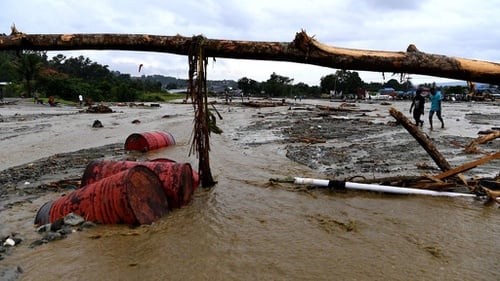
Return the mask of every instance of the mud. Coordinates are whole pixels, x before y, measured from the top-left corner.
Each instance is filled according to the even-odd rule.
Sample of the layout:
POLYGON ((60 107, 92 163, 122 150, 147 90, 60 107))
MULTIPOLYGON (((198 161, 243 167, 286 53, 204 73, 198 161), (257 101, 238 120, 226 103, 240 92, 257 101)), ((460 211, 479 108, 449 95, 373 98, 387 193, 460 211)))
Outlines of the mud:
MULTIPOLYGON (((381 106, 377 103, 371 110, 361 109, 358 103, 347 104, 349 110, 325 111, 314 105, 304 103, 278 107, 274 110, 259 111, 251 116, 247 125, 239 127, 233 140, 238 141, 243 146, 257 147, 266 144, 274 144, 284 147, 286 157, 300 164, 308 167, 322 174, 327 178, 345 180, 357 177, 366 178, 378 178, 404 176, 417 176, 423 173, 439 173, 439 169, 426 152, 405 130, 390 118, 381 116, 380 111, 393 104, 381 106), (249 142, 248 136, 255 136, 249 142)), ((124 151, 122 142, 66 153, 60 153, 25 164, 13 167, 0 171, 0 212, 6 208, 13 208, 17 204, 32 200, 48 192, 58 192, 65 188, 72 189, 77 184, 86 165, 92 160, 105 159, 125 159, 130 156, 124 151)), ((475 138, 470 137, 445 134, 447 129, 439 129, 438 135, 430 131, 428 136, 452 166, 463 165, 467 159, 480 156, 468 155, 462 148, 475 138)), ((20 135, 51 128, 51 124, 42 122, 63 115, 71 116, 79 113, 47 114, 17 114, 0 117, 5 130, 11 130, 20 135), (18 126, 18 121, 38 121, 42 126, 18 126)), ((482 125, 485 131, 500 128, 498 112, 486 112, 484 113, 466 113, 465 118, 469 123, 482 125)), ((465 173, 471 177, 476 175, 494 177, 499 173, 498 164, 493 161, 465 173)), ((480 147, 484 154, 500 150, 500 141, 493 141, 480 147)), ((0 141, 7 141, 8 137, 1 136, 0 141)), ((325 103, 335 108, 339 104, 325 103)), ((341 108, 346 108, 343 102, 341 108)), ((237 108, 238 104, 231 105, 237 108)))
MULTIPOLYGON (((225 133, 212 136, 212 170, 219 183, 211 190, 199 189, 191 205, 169 215, 154 226, 131 230, 126 227, 102 226, 80 235, 31 250, 25 246, 38 239, 31 229, 37 208, 47 199, 53 199, 75 188, 86 165, 96 159, 152 158, 163 157, 189 161, 197 168, 196 158, 186 157, 190 142, 192 113, 187 105, 165 105, 158 111, 114 108, 120 112, 107 115, 84 115, 74 108, 51 108, 52 112, 30 105, 2 108, 0 119, 3 168, 0 172, 0 231, 3 237, 14 232, 26 240, 3 256, 6 267, 0 267, 0 277, 25 280, 51 280, 64 277, 74 280, 114 279, 121 280, 168 278, 174 274, 180 280, 235 280, 273 279, 278 280, 331 280, 333 275, 352 280, 406 280, 409 275, 427 280, 494 279, 498 277, 496 255, 499 246, 489 244, 498 232, 498 206, 483 206, 482 202, 411 197, 384 197, 376 194, 354 193, 337 194, 299 190, 286 185, 269 185, 269 177, 313 176, 331 179, 346 179, 354 177, 375 178, 439 173, 436 165, 405 129, 388 116, 388 108, 393 105, 408 116, 409 102, 380 103, 360 102, 349 105, 350 111, 326 112, 317 108, 317 104, 336 107, 346 105, 339 102, 306 100, 301 103, 270 108, 249 108, 234 104, 216 104, 224 119, 217 122, 225 133), (177 148, 137 155, 126 153, 122 144, 130 133, 152 129, 169 130, 176 136, 177 148), (103 121, 104 128, 94 129, 90 125, 97 118, 103 121), (59 263, 66 265, 56 271, 52 266, 59 263), (130 123, 141 119, 140 127, 130 123), (161 120, 167 113, 171 118, 161 120), (462 221, 458 225, 449 221, 462 221)), ((480 158, 483 154, 466 154, 463 148, 481 132, 499 128, 498 104, 457 104, 444 104, 445 129, 428 130, 426 117, 423 130, 453 167, 480 158)), ((498 161, 492 161, 464 173, 468 177, 495 177, 499 174, 498 161)), ((500 150, 500 140, 478 146, 484 154, 500 150)))
POLYGON ((85 149, 69 153, 56 154, 47 158, 40 159, 31 163, 10 168, 0 171, 0 208, 0 212, 7 208, 13 208, 17 205, 30 201, 48 192, 58 192, 67 189, 69 190, 77 188, 82 175, 82 172, 90 161, 101 159, 118 159, 125 154, 122 144, 112 144, 96 148, 85 149))
MULTIPOLYGON (((411 135, 393 120, 382 119, 368 115, 362 110, 339 111, 332 113, 311 106, 306 108, 293 109, 291 114, 284 115, 278 112, 257 115, 255 123, 243 129, 253 131, 257 134, 262 131, 270 130, 281 138, 278 142, 285 146, 287 158, 320 172, 329 178, 346 179, 355 177, 372 178, 407 176, 420 176, 423 172, 432 173, 440 173, 439 169, 426 152, 415 140, 411 135)), ((436 132, 423 128, 424 132, 428 132, 428 136, 441 154, 445 157, 452 167, 465 164, 474 155, 468 155, 462 148, 475 138, 473 137, 446 134, 446 129, 440 129, 436 132)), ((488 130, 497 129, 499 114, 495 113, 478 113, 466 114, 464 118, 473 124, 481 124, 486 126, 488 130)), ((494 175, 499 172, 498 164, 493 162, 476 168, 466 174, 471 176, 478 175, 494 175)), ((500 141, 493 141, 481 147, 481 152, 486 154, 500 150, 500 141)), ((351 104, 355 109, 357 104, 351 104)), ((258 145, 254 142, 248 145, 258 145)))

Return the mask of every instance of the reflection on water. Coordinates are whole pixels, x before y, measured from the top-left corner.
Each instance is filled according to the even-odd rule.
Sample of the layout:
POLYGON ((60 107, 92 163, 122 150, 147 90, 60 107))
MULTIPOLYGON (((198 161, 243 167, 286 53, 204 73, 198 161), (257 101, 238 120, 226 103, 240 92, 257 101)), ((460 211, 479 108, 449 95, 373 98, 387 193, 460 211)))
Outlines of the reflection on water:
MULTIPOLYGON (((334 193, 322 190, 306 190, 284 185, 268 185, 268 179, 293 175, 316 176, 313 171, 285 159, 276 146, 263 144, 257 149, 240 146, 231 141, 231 130, 227 129, 228 134, 214 136, 211 155, 212 171, 218 184, 210 190, 199 189, 190 205, 172 212, 153 225, 130 228, 126 226, 101 226, 72 234, 66 239, 31 249, 19 249, 13 258, 5 259, 7 265, 21 265, 25 272, 21 276, 21 280, 337 280, 500 280, 499 262, 500 244, 496 240, 500 233, 500 220, 498 208, 488 208, 471 198, 449 198, 389 195, 353 191, 334 193)), ((178 150, 168 149, 169 155, 156 155, 176 159, 184 157, 189 145, 185 140, 178 150)), ((31 207, 37 209, 36 201, 31 207)))

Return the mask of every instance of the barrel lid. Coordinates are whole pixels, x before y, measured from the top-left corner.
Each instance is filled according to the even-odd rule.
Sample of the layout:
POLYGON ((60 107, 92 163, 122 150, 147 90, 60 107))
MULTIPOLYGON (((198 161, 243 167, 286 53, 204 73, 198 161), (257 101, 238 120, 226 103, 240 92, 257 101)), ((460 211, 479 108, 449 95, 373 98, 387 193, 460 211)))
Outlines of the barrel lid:
POLYGON ((168 213, 168 203, 166 195, 162 187, 162 183, 157 174, 147 167, 142 165, 138 165, 129 170, 129 182, 127 185, 127 191, 128 201, 133 212, 137 220, 140 224, 150 224, 168 213))
POLYGON ((39 209, 35 217, 34 224, 37 225, 44 225, 50 223, 50 210, 52 205, 54 201, 46 201, 39 209))

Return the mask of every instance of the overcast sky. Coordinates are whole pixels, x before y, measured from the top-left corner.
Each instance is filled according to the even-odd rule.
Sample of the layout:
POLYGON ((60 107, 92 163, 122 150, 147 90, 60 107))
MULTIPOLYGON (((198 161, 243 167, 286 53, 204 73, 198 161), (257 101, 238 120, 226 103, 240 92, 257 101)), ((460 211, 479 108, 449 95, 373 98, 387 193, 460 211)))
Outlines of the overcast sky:
MULTIPOLYGON (((405 51, 409 44, 415 44, 419 50, 428 53, 496 62, 500 62, 500 0, 352 0, 309 0, 305 1, 287 0, 151 0, 1 0, 0 33, 10 34, 10 26, 14 23, 19 31, 29 34, 54 33, 134 33, 172 36, 178 34, 188 37, 201 34, 210 39, 223 39, 288 42, 292 41, 296 33, 303 30, 322 43, 338 47, 392 51, 405 51)), ((83 55, 100 64, 109 65, 109 69, 129 73, 133 76, 157 74, 187 79, 187 57, 162 53, 114 51, 80 51, 76 52, 50 52, 49 57, 62 53, 69 57, 83 55), (140 74, 137 69, 140 63, 144 65, 140 74)), ((208 72, 208 80, 235 79, 246 77, 259 81, 268 80, 272 72, 295 79, 294 83, 303 82, 311 85, 319 85, 321 77, 334 73, 337 69, 291 63, 226 59, 219 59, 214 63, 210 60, 208 72)), ((364 82, 384 82, 381 72, 359 72, 364 82)), ((412 75, 414 84, 452 81, 436 77, 412 75)), ((399 77, 386 72, 385 81, 399 77)))

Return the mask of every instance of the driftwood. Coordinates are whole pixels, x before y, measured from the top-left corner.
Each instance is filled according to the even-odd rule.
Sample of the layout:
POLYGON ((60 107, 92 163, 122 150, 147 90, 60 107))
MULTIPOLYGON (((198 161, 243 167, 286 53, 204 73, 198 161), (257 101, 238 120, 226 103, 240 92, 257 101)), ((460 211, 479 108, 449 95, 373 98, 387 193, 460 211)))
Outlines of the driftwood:
POLYGON ((242 102, 241 104, 245 106, 258 108, 267 107, 285 106, 288 104, 284 102, 261 102, 253 101, 249 101, 247 102, 242 102))
POLYGON ((500 152, 497 152, 477 160, 470 162, 458 167, 451 169, 440 174, 435 176, 435 178, 442 180, 456 175, 458 174, 474 168, 479 165, 483 164, 489 161, 497 159, 500 159, 500 152))
POLYGON ((427 152, 443 172, 446 171, 451 170, 451 166, 443 156, 437 149, 429 140, 424 133, 417 128, 414 124, 399 111, 392 106, 389 111, 392 116, 408 131, 427 152))
POLYGON ((499 205, 500 203, 500 191, 498 190, 492 190, 488 188, 484 187, 481 188, 486 192, 486 193, 490 199, 496 201, 499 205))
MULTIPOLYGON (((323 44, 301 31, 297 33, 292 42, 269 42, 205 39, 202 46, 205 57, 217 57, 224 58, 295 62, 334 68, 367 71, 418 74, 494 84, 498 84, 500 80, 500 63, 460 58, 421 52, 411 43, 405 52, 398 52, 352 49, 336 47, 323 44)), ((197 44, 197 36, 190 37, 176 36, 165 36, 142 34, 25 34, 14 29, 10 36, 0 36, 0 50, 39 50, 43 51, 74 50, 122 50, 160 52, 184 55, 188 55, 193 46, 197 44)))
POLYGON ((414 188, 416 188, 434 190, 443 191, 448 190, 452 190, 456 189, 457 185, 454 183, 443 182, 441 183, 430 183, 420 182, 416 184, 409 187, 414 188))
POLYGON ((465 151, 468 153, 474 153, 478 151, 478 150, 476 147, 476 145, 485 143, 500 137, 500 131, 495 131, 491 133, 490 134, 479 137, 472 141, 465 147, 465 151))
POLYGON ((324 111, 331 111, 338 112, 336 111, 348 112, 352 112, 359 111, 359 110, 351 108, 347 108, 346 109, 345 104, 343 104, 337 107, 333 106, 316 105, 316 109, 317 108, 324 111))

